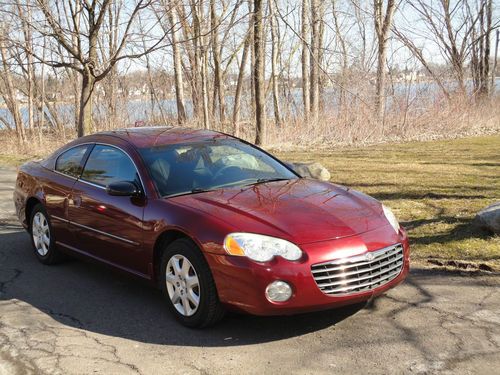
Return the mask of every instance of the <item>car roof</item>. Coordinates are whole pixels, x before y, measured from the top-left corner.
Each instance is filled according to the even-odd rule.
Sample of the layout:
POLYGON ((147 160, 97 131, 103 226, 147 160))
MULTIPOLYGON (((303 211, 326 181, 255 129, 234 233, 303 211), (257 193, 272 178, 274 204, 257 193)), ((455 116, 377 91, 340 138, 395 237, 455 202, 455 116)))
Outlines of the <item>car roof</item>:
POLYGON ((150 127, 139 127, 127 128, 95 133, 90 137, 109 136, 118 137, 130 143, 138 148, 143 148, 159 146, 171 144, 187 143, 207 141, 218 139, 227 139, 234 138, 226 134, 214 131, 202 129, 196 129, 184 127, 162 126, 152 126, 150 127))

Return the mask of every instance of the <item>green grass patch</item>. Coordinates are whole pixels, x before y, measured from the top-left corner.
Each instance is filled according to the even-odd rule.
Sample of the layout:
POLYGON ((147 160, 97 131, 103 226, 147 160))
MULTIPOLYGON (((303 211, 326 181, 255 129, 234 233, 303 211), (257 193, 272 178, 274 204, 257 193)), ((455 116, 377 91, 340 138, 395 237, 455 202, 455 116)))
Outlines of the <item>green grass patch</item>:
POLYGON ((34 160, 33 156, 24 156, 16 154, 15 155, 11 154, 1 154, 0 152, 0 165, 17 166, 18 166, 30 160, 34 160))
POLYGON ((441 141, 388 144, 358 148, 343 148, 331 150, 277 152, 278 156, 287 161, 318 161, 328 168, 332 175, 331 181, 360 190, 378 199, 393 209, 402 224, 408 231, 410 237, 412 252, 412 258, 421 260, 433 258, 479 262, 487 261, 500 270, 500 237, 492 235, 476 227, 472 222, 478 211, 490 204, 500 201, 500 136, 480 137, 441 141))
MULTIPOLYGON (((288 161, 318 161, 328 168, 332 175, 331 181, 360 190, 378 199, 393 209, 410 236, 413 259, 425 261, 430 258, 445 260, 461 260, 473 262, 486 262, 500 271, 500 238, 478 228, 472 223, 476 213, 487 205, 500 201, 500 136, 486 136, 442 141, 401 143, 362 147, 299 151, 275 152, 277 156, 288 161)), ((0 153, 0 165, 19 165, 36 157, 0 153)))

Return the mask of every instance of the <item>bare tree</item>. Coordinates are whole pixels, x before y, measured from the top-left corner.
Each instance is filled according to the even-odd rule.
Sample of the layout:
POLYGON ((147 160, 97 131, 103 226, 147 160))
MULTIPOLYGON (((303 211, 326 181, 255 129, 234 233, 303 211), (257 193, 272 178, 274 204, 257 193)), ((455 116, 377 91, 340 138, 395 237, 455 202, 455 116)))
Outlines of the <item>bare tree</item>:
MULTIPOLYGON (((0 55, 2 62, 2 69, 0 72, 0 76, 6 89, 2 91, 3 100, 13 117, 15 127, 18 140, 19 143, 23 143, 26 141, 26 137, 19 107, 19 103, 16 96, 16 91, 13 84, 12 73, 8 63, 9 57, 7 53, 7 47, 6 43, 7 37, 7 30, 0 25, 0 55)), ((7 124, 7 121, 3 122, 7 124)))
POLYGON ((301 61, 302 71, 302 97, 304 109, 304 116, 307 122, 310 112, 311 108, 310 101, 310 83, 309 79, 310 69, 309 28, 309 13, 310 13, 308 0, 302 0, 301 15, 301 29, 302 51, 301 61))
POLYGON ((388 0, 384 10, 384 0, 374 0, 374 19, 375 33, 378 41, 377 48, 377 65, 376 86, 375 109, 378 119, 383 122, 385 107, 386 72, 387 44, 390 33, 394 13, 396 9, 396 2, 393 0, 388 0))
POLYGON ((271 33, 271 77, 272 93, 274 113, 275 121, 278 126, 280 126, 282 121, 281 118, 281 114, 279 98, 278 87, 278 79, 277 68, 278 62, 279 44, 277 30, 277 21, 274 9, 274 0, 269 0, 268 4, 269 8, 269 25, 271 33))
POLYGON ((27 80, 28 116, 28 128, 32 133, 34 129, 34 84, 35 76, 33 58, 31 51, 33 40, 32 42, 31 11, 30 6, 26 6, 26 15, 25 12, 25 5, 21 4, 20 0, 16 0, 16 5, 22 22, 22 26, 24 41, 24 46, 27 52, 26 61, 26 67, 25 69, 27 77, 26 82, 27 80))
MULTIPOLYGON (((481 0, 479 6, 477 26, 472 29, 471 38, 472 36, 471 51, 471 67, 474 86, 474 92, 480 99, 489 95, 490 81, 489 73, 490 71, 490 37, 492 30, 492 0, 481 0)), ((467 8, 470 12, 470 7, 467 8)))
POLYGON ((177 112, 178 123, 183 124, 186 120, 186 115, 184 93, 184 84, 182 71, 181 56, 178 43, 177 16, 177 11, 174 5, 173 1, 169 0, 167 12, 168 15, 169 25, 171 32, 171 39, 174 67, 175 89, 177 112))
MULTIPOLYGON (((153 0, 137 0, 132 3, 121 3, 122 9, 114 20, 109 18, 112 13, 109 12, 113 0, 95 0, 91 1, 75 0, 62 4, 56 0, 36 0, 34 5, 41 18, 36 24, 37 31, 51 40, 52 52, 50 57, 43 59, 36 51, 32 52, 33 56, 40 61, 55 68, 69 68, 79 73, 82 79, 81 86, 78 124, 77 129, 79 137, 92 132, 92 100, 96 83, 104 79, 113 69, 118 62, 125 59, 139 58, 159 47, 164 37, 158 39, 151 42, 146 49, 137 52, 128 51, 127 47, 135 42, 138 35, 134 35, 134 24, 139 14, 151 6, 153 0), (103 55, 98 45, 103 26, 113 23, 121 25, 121 36, 107 53, 103 55)), ((150 33, 154 26, 149 26, 150 33)))
POLYGON ((322 20, 322 6, 323 2, 319 0, 311 0, 311 19, 312 23, 311 34, 311 42, 310 51, 311 55, 310 74, 310 110, 313 120, 317 121, 319 112, 320 78, 321 50, 322 47, 321 42, 321 29, 320 31, 322 20))
POLYGON ((493 92, 495 87, 495 82, 497 66, 499 44, 500 42, 500 30, 496 29, 495 47, 495 51, 493 57, 493 65, 492 69, 491 78, 490 91, 493 92))
POLYGON ((235 136, 240 136, 240 127, 239 123, 240 117, 241 97, 243 90, 243 86, 245 73, 245 69, 247 64, 248 57, 248 53, 250 48, 251 36, 252 34, 253 20, 250 16, 248 30, 245 37, 244 43, 243 50, 239 67, 237 82, 236 86, 234 103, 233 110, 233 132, 235 136))
POLYGON ((340 66, 341 66, 339 74, 340 76, 339 97, 339 101, 338 105, 339 109, 339 112, 342 112, 346 99, 346 91, 344 87, 347 83, 346 79, 348 64, 348 55, 347 44, 345 38, 341 29, 338 12, 336 0, 332 0, 332 15, 334 23, 334 28, 336 41, 340 48, 340 55, 341 61, 340 66))
POLYGON ((213 102, 214 114, 217 102, 215 99, 216 97, 218 101, 219 119, 222 124, 225 120, 225 93, 223 79, 223 74, 221 66, 221 47, 219 43, 219 26, 220 20, 216 11, 215 0, 210 0, 210 25, 211 29, 210 32, 214 71, 214 89, 213 102))
POLYGON ((253 17, 254 52, 255 62, 253 69, 253 78, 255 90, 255 107, 256 129, 256 136, 255 143, 258 145, 263 145, 267 142, 266 135, 266 116, 264 70, 265 70, 264 61, 265 56, 264 51, 263 28, 263 4, 262 0, 254 0, 253 17))

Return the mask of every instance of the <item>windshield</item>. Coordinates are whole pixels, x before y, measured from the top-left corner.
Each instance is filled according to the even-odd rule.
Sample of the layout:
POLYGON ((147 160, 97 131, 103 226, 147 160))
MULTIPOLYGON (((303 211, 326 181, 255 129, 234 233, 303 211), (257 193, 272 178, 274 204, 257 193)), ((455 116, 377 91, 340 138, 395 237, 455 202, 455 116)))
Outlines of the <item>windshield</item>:
POLYGON ((178 144, 139 149, 142 156, 159 193, 162 197, 186 194, 218 189, 226 187, 237 187, 270 181, 296 179, 296 175, 270 156, 255 148, 250 145, 233 139, 184 144, 178 144))

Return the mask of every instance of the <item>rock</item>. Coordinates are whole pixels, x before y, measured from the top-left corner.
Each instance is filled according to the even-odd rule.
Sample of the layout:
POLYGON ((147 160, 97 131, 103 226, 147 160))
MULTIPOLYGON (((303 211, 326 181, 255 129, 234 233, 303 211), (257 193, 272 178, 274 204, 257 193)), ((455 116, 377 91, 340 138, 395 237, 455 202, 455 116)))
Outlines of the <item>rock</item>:
POLYGON ((483 228, 487 229, 492 232, 496 234, 500 234, 500 201, 487 207, 482 210, 477 214, 475 219, 478 224, 483 228))
POLYGON ((324 181, 329 181, 331 177, 330 173, 324 166, 317 162, 312 162, 310 163, 287 163, 293 170, 303 177, 307 177, 324 181))

